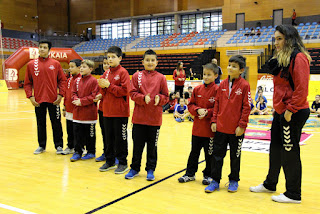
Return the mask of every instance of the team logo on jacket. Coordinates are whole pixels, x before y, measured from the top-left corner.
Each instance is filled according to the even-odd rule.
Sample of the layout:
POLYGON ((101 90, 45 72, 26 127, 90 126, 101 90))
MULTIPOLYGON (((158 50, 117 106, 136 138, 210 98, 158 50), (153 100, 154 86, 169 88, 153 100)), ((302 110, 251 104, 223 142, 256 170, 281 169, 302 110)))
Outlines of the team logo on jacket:
POLYGON ((50 65, 49 68, 50 70, 54 70, 56 68, 52 65, 50 65))
POLYGON ((209 100, 210 103, 214 103, 215 99, 215 97, 210 97, 209 100))
POLYGON ((37 58, 34 62, 34 70, 35 76, 38 76, 39 74, 39 69, 38 60, 37 58))
POLYGON ((235 91, 236 95, 238 95, 242 94, 242 91, 239 87, 236 92, 235 91))
POLYGON ((117 74, 114 78, 114 80, 119 80, 120 78, 119 74, 118 76, 117 74))
POLYGON ((222 91, 226 91, 226 89, 222 89, 222 91))

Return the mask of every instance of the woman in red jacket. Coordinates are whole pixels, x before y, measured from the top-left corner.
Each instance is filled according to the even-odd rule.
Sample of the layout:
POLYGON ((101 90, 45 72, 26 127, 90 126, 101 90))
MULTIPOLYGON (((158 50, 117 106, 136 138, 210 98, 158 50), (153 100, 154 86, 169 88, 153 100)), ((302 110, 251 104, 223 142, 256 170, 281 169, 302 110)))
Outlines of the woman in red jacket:
POLYGON ((250 191, 255 192, 275 192, 281 167, 283 168, 286 180, 286 192, 277 196, 272 196, 273 201, 284 203, 301 203, 301 174, 302 174, 299 143, 303 126, 308 118, 310 113, 309 106, 307 99, 308 93, 308 86, 310 69, 309 65, 311 58, 307 52, 295 27, 284 25, 280 25, 276 27, 275 36, 275 41, 276 51, 274 56, 268 63, 269 69, 274 76, 274 85, 273 104, 275 111, 271 131, 271 139, 269 161, 269 171, 266 179, 263 184, 254 187, 250 187, 250 191))
POLYGON ((183 68, 183 62, 179 61, 177 64, 177 68, 175 69, 173 74, 173 78, 175 81, 175 92, 179 91, 181 97, 183 94, 184 85, 186 77, 186 74, 183 68))

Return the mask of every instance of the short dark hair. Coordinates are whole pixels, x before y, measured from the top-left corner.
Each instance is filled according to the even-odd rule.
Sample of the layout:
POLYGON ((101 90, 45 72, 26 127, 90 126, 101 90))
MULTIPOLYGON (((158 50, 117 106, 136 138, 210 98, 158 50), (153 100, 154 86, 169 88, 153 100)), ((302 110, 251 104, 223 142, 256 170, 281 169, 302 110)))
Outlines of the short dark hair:
POLYGON ((189 92, 184 92, 184 97, 185 99, 189 99, 190 97, 189 92))
POLYGON ((75 63, 75 64, 78 68, 81 64, 82 60, 78 59, 73 59, 69 61, 75 63))
POLYGON ((194 88, 192 86, 188 86, 188 90, 194 88))
POLYGON ((234 55, 236 56, 232 56, 229 60, 229 62, 234 62, 238 64, 241 70, 242 69, 246 67, 246 58, 240 55, 234 55))
POLYGON ((185 98, 181 97, 179 98, 178 99, 178 103, 179 105, 181 98, 185 103, 185 98))
POLYGON ((219 68, 216 64, 212 63, 208 63, 204 65, 203 68, 204 69, 211 70, 215 73, 213 74, 219 74, 219 68))
POLYGON ((48 44, 49 51, 51 49, 52 45, 52 43, 50 41, 46 40, 41 40, 39 43, 39 47, 41 43, 42 44, 48 44))
POLYGON ((147 50, 143 55, 143 59, 144 59, 146 55, 155 55, 157 60, 157 56, 156 52, 151 49, 147 50))
POLYGON ((112 47, 108 48, 107 53, 113 53, 117 55, 118 57, 122 57, 123 54, 121 48, 117 46, 110 46, 112 47))

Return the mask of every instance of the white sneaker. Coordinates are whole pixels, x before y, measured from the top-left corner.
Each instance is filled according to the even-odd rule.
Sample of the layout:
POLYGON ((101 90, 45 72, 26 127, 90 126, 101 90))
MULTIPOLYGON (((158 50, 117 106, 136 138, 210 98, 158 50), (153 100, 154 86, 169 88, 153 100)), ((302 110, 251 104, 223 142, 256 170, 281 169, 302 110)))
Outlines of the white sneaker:
POLYGON ((72 149, 71 150, 68 146, 63 152, 64 155, 71 154, 73 154, 75 152, 74 148, 72 149))
POLYGON ((45 152, 45 149, 41 147, 38 147, 34 152, 34 154, 39 154, 45 152))
POLYGON ((300 204, 301 202, 301 200, 297 200, 291 199, 287 197, 283 194, 281 192, 281 194, 277 196, 273 196, 271 197, 273 201, 281 203, 293 203, 300 204))
POLYGON ((264 184, 260 184, 260 185, 252 187, 249 188, 251 192, 260 193, 272 193, 276 191, 272 191, 267 189, 262 185, 264 184))
POLYGON ((56 154, 63 154, 63 148, 61 146, 57 147, 56 151, 57 149, 56 154))

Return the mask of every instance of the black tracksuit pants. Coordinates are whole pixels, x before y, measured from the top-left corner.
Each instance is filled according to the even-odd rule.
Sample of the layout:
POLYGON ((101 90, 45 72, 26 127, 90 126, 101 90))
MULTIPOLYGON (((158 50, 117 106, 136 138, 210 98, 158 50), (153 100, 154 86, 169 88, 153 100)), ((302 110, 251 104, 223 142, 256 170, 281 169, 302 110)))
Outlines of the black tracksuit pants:
POLYGON ((205 159, 206 163, 206 167, 203 171, 203 176, 206 176, 211 177, 211 165, 212 161, 213 145, 213 137, 200 137, 192 135, 192 146, 190 154, 188 160, 186 175, 190 177, 195 175, 198 169, 198 165, 200 153, 202 148, 204 148, 205 159))
POLYGON ((77 152, 81 156, 83 152, 82 150, 86 145, 87 153, 95 154, 96 150, 96 136, 95 123, 89 124, 85 124, 74 122, 73 127, 74 127, 75 147, 75 152, 77 152))
POLYGON ((288 198, 296 200, 301 200, 301 179, 302 171, 300 155, 300 147, 299 145, 302 129, 307 120, 309 116, 310 112, 309 108, 307 109, 303 109, 293 114, 290 122, 287 122, 284 118, 284 113, 280 115, 275 112, 272 124, 271 133, 271 140, 269 158, 269 171, 266 179, 263 184, 267 189, 275 191, 278 180, 281 168, 282 166, 284 171, 286 182, 286 192, 284 193, 288 198))
POLYGON ((48 103, 44 102, 45 103, 41 103, 39 107, 35 107, 35 111, 37 122, 37 126, 38 140, 39 146, 45 149, 46 147, 47 135, 46 124, 46 120, 47 108, 49 113, 49 114, 53 132, 53 139, 55 146, 55 148, 59 147, 63 147, 63 136, 61 120, 61 115, 60 106, 58 105, 53 105, 52 103, 48 103))
MULTIPOLYGON (((105 141, 105 137, 106 138, 104 125, 103 112, 99 110, 98 109, 99 122, 101 130, 102 138, 103 138, 103 142, 105 141)), ((106 148, 103 148, 103 153, 105 149, 106 148)), ((104 147, 104 142, 103 144, 104 147)))
POLYGON ((147 159, 145 171, 151 170, 155 170, 157 162, 157 145, 160 128, 160 126, 151 126, 147 125, 133 124, 132 136, 133 138, 133 154, 131 168, 136 171, 138 172, 140 171, 142 154, 144 149, 145 144, 147 144, 147 159))
POLYGON ((181 99, 183 97, 183 93, 184 85, 181 86, 175 85, 175 92, 179 92, 181 99))
POLYGON ((67 139, 68 143, 67 144, 68 148, 72 149, 75 148, 74 132, 73 128, 74 129, 73 125, 74 127, 73 123, 74 124, 72 120, 68 120, 67 118, 66 122, 67 134, 68 135, 67 139))
POLYGON ((222 172, 223 160, 226 155, 227 150, 227 146, 229 143, 230 151, 230 164, 231 172, 229 175, 229 180, 239 181, 240 166, 241 148, 244 136, 244 134, 238 137, 234 134, 228 134, 222 133, 217 131, 214 138, 213 148, 212 167, 212 179, 220 183, 221 177, 222 172))
POLYGON ((127 135, 127 131, 128 117, 105 117, 103 118, 104 122, 105 135, 106 135, 104 142, 104 151, 106 159, 106 163, 111 164, 109 165, 114 165, 115 161, 115 157, 117 157, 120 165, 127 165, 128 147, 127 135))

